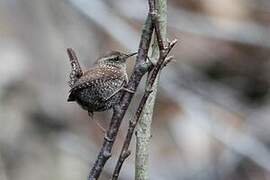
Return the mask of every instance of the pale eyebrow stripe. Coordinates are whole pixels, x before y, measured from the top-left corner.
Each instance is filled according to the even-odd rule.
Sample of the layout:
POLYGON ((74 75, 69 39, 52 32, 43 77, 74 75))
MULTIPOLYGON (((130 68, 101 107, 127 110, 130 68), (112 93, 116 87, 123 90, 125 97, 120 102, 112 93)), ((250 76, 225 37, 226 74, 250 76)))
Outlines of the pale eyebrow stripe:
POLYGON ((103 60, 112 59, 116 58, 118 56, 113 55, 115 56, 111 56, 103 58, 102 57, 103 60))

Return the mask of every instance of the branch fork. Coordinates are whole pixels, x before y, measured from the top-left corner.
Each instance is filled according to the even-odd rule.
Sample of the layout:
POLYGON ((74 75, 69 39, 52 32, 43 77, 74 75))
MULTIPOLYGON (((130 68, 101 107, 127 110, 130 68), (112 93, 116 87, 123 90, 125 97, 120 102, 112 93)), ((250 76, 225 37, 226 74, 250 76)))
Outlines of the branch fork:
POLYGON ((167 57, 172 48, 174 47, 177 42, 177 40, 176 39, 170 42, 165 46, 162 37, 160 33, 160 29, 155 9, 153 9, 154 7, 154 0, 149 0, 151 18, 153 22, 157 40, 159 48, 159 52, 160 52, 158 61, 157 62, 153 69, 148 82, 147 87, 138 107, 134 118, 130 120, 128 131, 122 148, 121 153, 117 162, 112 178, 112 180, 117 180, 122 166, 125 160, 125 159, 130 155, 125 153, 130 150, 128 150, 134 131, 144 107, 149 96, 151 94, 153 85, 158 74, 173 58, 172 56, 167 57))

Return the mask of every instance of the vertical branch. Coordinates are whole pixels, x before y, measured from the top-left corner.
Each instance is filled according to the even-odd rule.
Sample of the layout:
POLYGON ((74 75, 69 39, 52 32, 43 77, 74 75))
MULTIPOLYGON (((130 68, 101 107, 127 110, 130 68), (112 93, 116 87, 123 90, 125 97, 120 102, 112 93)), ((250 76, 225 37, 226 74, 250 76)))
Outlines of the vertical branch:
MULTIPOLYGON (((159 77, 160 73, 159 73, 153 85, 152 90, 153 92, 150 94, 142 113, 136 129, 136 148, 135 171, 135 180, 149 180, 149 155, 150 147, 151 131, 151 127, 155 102, 157 94, 159 81, 159 77)), ((167 4, 166 0, 156 0, 156 9, 158 16, 157 15, 162 39, 166 39, 166 25, 167 17, 166 8, 167 10, 166 4, 167 4)), ((155 38, 152 47, 151 61, 157 61, 159 50, 158 42, 155 38)), ((146 82, 146 84, 148 83, 150 82, 146 82)))
MULTIPOLYGON (((136 129, 136 148, 135 171, 135 180, 149 180, 149 153, 151 134, 151 127, 155 102, 157 94, 159 81, 159 77, 160 73, 159 73, 154 83, 152 88, 152 92, 149 96, 145 105, 136 129)), ((160 33, 162 40, 166 39, 167 21, 167 0, 156 0, 155 4, 156 8, 157 17, 157 21, 159 24, 160 29, 160 33)), ((155 62, 157 61, 159 54, 159 48, 158 43, 156 38, 155 38, 152 45, 152 53, 150 59, 155 62)), ((147 85, 150 82, 146 82, 147 85)), ((156 33, 153 35, 156 36, 156 33)))
MULTIPOLYGON (((117 180, 119 176, 120 171, 123 164, 126 159, 130 154, 129 147, 132 137, 133 133, 138 122, 144 109, 149 97, 153 92, 154 85, 159 74, 163 67, 172 60, 172 57, 167 57, 169 52, 174 46, 177 42, 177 40, 168 43, 162 38, 165 38, 166 32, 162 35, 162 33, 161 35, 162 29, 158 20, 158 15, 155 2, 154 0, 149 0, 150 13, 152 21, 153 21, 156 34, 157 43, 159 51, 159 57, 154 68, 153 69, 150 77, 147 83, 145 92, 140 102, 134 117, 129 122, 129 126, 128 130, 123 146, 112 177, 112 180, 117 180), (165 41, 166 42, 166 46, 164 45, 165 41)), ((166 23, 165 26, 166 28, 166 23)))

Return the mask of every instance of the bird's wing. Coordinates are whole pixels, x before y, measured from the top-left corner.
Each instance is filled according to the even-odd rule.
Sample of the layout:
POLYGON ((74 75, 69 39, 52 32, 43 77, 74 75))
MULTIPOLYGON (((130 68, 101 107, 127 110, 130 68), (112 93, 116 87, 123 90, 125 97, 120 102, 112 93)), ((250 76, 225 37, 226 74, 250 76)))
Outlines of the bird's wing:
POLYGON ((124 81, 126 78, 125 74, 121 72, 118 68, 113 67, 109 68, 104 68, 100 67, 95 69, 91 69, 88 71, 86 71, 82 77, 76 81, 70 91, 71 93, 70 95, 74 94, 73 93, 83 89, 88 88, 95 94, 97 93, 105 100, 109 99, 112 95, 114 95, 116 91, 118 91, 122 88, 124 81))

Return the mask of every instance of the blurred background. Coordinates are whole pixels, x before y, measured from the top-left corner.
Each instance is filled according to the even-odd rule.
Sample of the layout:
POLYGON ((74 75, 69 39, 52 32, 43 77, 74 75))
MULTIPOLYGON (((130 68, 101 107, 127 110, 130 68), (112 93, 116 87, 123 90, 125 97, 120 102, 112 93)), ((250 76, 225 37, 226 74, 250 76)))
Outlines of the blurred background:
MULTIPOLYGON (((270 0, 168 0, 168 37, 176 38, 180 41, 173 51, 177 61, 167 66, 162 75, 154 116, 150 160, 150 180, 270 180, 270 104, 269 100, 270 44, 270 0)), ((86 179, 103 140, 103 134, 97 126, 77 104, 66 102, 69 89, 67 83, 70 70, 70 66, 66 51, 66 47, 72 47, 76 51, 83 68, 91 66, 98 56, 110 50, 120 50, 126 52, 132 52, 137 50, 142 26, 148 10, 147 0, 55 0, 0 0, 0 84, 0 180, 77 180, 86 179)), ((101 179, 108 180, 113 169, 126 132, 128 119, 132 116, 143 92, 143 86, 141 86, 126 115, 114 147, 113 156, 106 166, 101 179)), ((134 141, 131 155, 121 173, 121 180, 132 180, 134 173, 134 141)), ((108 127, 111 112, 96 113, 95 117, 104 127, 108 127)), ((128 65, 130 74, 134 61, 131 60, 128 65)))

